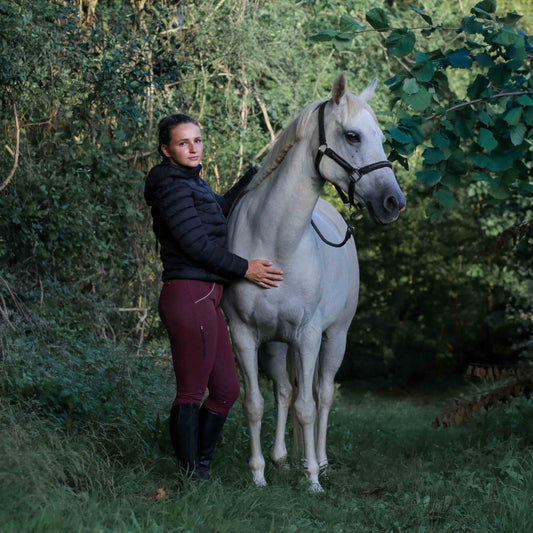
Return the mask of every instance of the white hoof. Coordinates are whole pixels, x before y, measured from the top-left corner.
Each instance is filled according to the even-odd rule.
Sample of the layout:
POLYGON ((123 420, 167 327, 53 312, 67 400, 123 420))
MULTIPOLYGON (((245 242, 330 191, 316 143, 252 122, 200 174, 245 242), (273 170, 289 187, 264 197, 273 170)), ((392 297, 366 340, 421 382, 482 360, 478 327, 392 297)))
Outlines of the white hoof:
POLYGON ((288 456, 286 455, 276 459, 272 458, 272 461, 276 468, 283 470, 290 470, 290 466, 288 460, 288 456))
POLYGON ((254 475, 254 484, 259 487, 263 487, 268 485, 264 476, 260 476, 256 477, 254 475))
POLYGON ((325 491, 319 482, 312 482, 309 487, 309 491, 313 493, 322 493, 325 491))

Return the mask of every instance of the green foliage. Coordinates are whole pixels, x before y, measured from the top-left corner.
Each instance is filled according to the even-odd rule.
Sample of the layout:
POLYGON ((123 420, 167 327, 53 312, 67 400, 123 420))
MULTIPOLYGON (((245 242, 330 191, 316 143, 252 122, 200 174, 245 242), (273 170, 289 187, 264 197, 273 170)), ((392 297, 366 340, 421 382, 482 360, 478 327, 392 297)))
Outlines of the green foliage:
POLYGON ((359 43, 360 34, 353 34, 353 46, 360 46, 360 54, 371 53, 372 45, 382 52, 382 59, 371 60, 375 68, 387 64, 390 120, 385 132, 389 159, 414 170, 415 177, 425 187, 417 187, 407 173, 397 170, 399 181, 407 195, 407 210, 393 227, 376 237, 368 226, 358 231, 357 238, 363 284, 359 309, 350 336, 350 352, 357 355, 356 364, 345 363, 353 374, 366 368, 366 359, 379 352, 381 363, 374 362, 376 372, 389 371, 406 379, 421 378, 428 370, 459 368, 469 360, 515 361, 531 351, 520 347, 532 336, 531 258, 517 251, 521 248, 532 253, 532 167, 531 130, 532 106, 531 49, 526 33, 517 25, 522 18, 514 12, 499 17, 494 1, 476 4, 469 15, 441 5, 425 4, 424 10, 403 5, 370 9, 366 19, 377 32, 364 34, 365 45, 359 43), (421 19, 428 27, 416 28, 421 19))
MULTIPOLYGON (((278 471, 267 464, 268 487, 253 488, 246 458, 249 452, 248 437, 242 409, 232 410, 213 464, 213 483, 199 484, 179 477, 173 456, 161 454, 160 446, 141 429, 137 416, 132 415, 127 426, 117 428, 114 418, 103 418, 100 424, 84 430, 74 426, 66 431, 59 421, 42 419, 36 413, 0 401, 2 471, 0 521, 6 533, 25 531, 188 531, 247 532, 251 530, 289 532, 300 531, 423 531, 438 533, 445 531, 483 531, 506 532, 526 531, 533 527, 529 504, 533 496, 532 401, 516 400, 508 407, 503 405, 476 419, 472 424, 445 430, 432 430, 430 421, 442 409, 445 398, 416 391, 409 395, 397 390, 379 391, 343 384, 337 392, 329 427, 328 454, 331 465, 324 483, 327 492, 317 498, 307 492, 298 463, 293 462, 289 471, 278 471), (160 487, 166 487, 167 496, 157 502, 150 498, 160 487)), ((267 383, 262 383, 266 414, 263 426, 264 443, 274 434, 274 405, 267 383)), ((138 398, 127 406, 136 413, 143 409, 144 393, 138 389, 138 398)), ((475 390, 451 390, 448 394, 475 394, 475 390)), ((158 430, 162 435, 166 428, 163 423, 158 430)))
MULTIPOLYGON (((101 377, 118 364, 119 354, 106 348, 100 361, 97 343, 131 349, 166 334, 157 316, 160 266, 142 193, 144 174, 156 160, 156 122, 170 112, 181 111, 197 116, 203 128, 206 149, 203 162, 206 179, 221 193, 249 164, 258 163, 270 146, 271 131, 277 135, 306 104, 326 98, 336 73, 346 69, 351 90, 361 90, 374 76, 386 81, 389 90, 377 90, 372 105, 384 125, 391 160, 399 162, 397 175, 409 201, 398 226, 378 232, 367 226, 357 234, 363 280, 361 303, 351 336, 349 354, 361 353, 374 368, 406 379, 444 368, 459 368, 469 357, 514 360, 528 349, 501 350, 501 345, 523 345, 531 331, 530 208, 533 185, 529 180, 533 97, 529 95, 528 40, 515 28, 527 21, 512 12, 500 17, 488 7, 462 13, 459 5, 431 2, 415 7, 402 3, 378 7, 369 2, 329 1, 250 3, 210 0, 177 4, 169 0, 141 3, 110 0, 82 4, 40 1, 3 3, 0 10, 1 48, 0 66, 3 180, 12 167, 16 135, 14 104, 20 124, 20 156, 12 181, 0 193, 0 356, 17 359, 38 344, 43 358, 57 358, 57 371, 48 363, 33 363, 26 376, 19 375, 18 399, 35 393, 41 409, 56 409, 63 416, 82 416, 79 404, 62 403, 54 388, 64 389, 69 398, 84 396, 92 414, 102 406, 89 400, 96 378, 74 379, 95 358, 101 377), (521 85, 528 94, 494 99, 495 95, 521 85), (458 242, 472 250, 456 261, 458 242), (445 113, 451 107, 478 99, 483 101, 445 113), (397 247, 394 262, 382 252, 397 247), (430 225, 425 214, 443 223, 430 225)), ((326 187, 325 196, 339 207, 336 196, 326 187)))

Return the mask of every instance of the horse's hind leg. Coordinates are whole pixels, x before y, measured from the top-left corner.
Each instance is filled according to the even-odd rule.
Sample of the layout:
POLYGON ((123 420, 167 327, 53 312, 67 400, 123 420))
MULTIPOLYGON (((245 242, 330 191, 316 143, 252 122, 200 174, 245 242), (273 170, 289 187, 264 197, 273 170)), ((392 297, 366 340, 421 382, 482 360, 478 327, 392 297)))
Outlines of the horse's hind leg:
POLYGON ((264 400, 259 389, 258 376, 258 368, 257 343, 247 326, 241 325, 237 326, 233 324, 231 329, 233 347, 237 357, 243 374, 245 390, 245 397, 243 405, 243 409, 249 425, 250 433, 251 452, 249 463, 255 484, 263 487, 266 483, 264 474, 265 462, 262 452, 260 439, 261 423, 264 407, 264 400))
POLYGON ((327 466, 328 462, 326 451, 326 438, 328 418, 333 400, 334 392, 334 378, 342 362, 344 356, 346 345, 346 330, 337 330, 335 331, 328 331, 323 338, 319 356, 319 365, 318 380, 316 384, 316 395, 318 403, 317 446, 317 460, 321 470, 327 466))
POLYGON ((288 456, 285 440, 285 432, 287 420, 292 394, 292 389, 287 371, 287 344, 280 342, 270 342, 265 344, 261 352, 261 359, 262 367, 269 378, 273 380, 273 385, 274 393, 277 405, 277 421, 275 441, 270 453, 271 458, 274 464, 281 466, 286 465, 287 454, 288 456))

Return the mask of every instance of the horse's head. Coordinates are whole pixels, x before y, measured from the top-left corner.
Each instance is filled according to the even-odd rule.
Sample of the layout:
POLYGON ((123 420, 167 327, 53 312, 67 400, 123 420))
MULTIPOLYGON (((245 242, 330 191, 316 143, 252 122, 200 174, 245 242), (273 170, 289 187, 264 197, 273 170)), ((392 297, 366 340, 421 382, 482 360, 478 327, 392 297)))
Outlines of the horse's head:
POLYGON ((346 77, 344 72, 337 76, 332 87, 332 98, 325 107, 324 132, 328 147, 345 161, 340 163, 329 157, 321 157, 319 166, 322 177, 333 183, 348 194, 350 187, 350 181, 354 181, 353 189, 355 198, 367 206, 373 219, 380 223, 385 224, 395 221, 406 204, 405 196, 400 189, 392 169, 387 166, 371 169, 373 164, 386 162, 386 156, 383 147, 384 136, 378 125, 375 115, 368 103, 373 95, 376 84, 375 79, 358 97, 346 91, 346 77), (350 179, 350 173, 345 166, 363 169, 363 175, 358 179, 350 179), (342 163, 347 163, 344 167, 342 163))

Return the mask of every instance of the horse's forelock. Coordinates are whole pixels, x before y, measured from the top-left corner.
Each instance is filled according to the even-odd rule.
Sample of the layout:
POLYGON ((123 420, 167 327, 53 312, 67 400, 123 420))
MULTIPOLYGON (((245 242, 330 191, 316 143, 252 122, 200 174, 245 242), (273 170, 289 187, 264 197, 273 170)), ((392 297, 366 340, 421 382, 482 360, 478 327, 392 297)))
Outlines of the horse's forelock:
POLYGON ((369 112, 377 123, 377 118, 374 112, 368 103, 358 95, 351 93, 346 93, 347 107, 347 112, 349 116, 355 118, 361 111, 365 110, 369 112))

